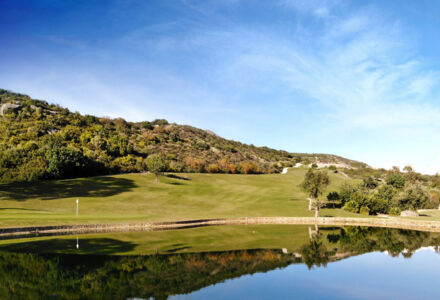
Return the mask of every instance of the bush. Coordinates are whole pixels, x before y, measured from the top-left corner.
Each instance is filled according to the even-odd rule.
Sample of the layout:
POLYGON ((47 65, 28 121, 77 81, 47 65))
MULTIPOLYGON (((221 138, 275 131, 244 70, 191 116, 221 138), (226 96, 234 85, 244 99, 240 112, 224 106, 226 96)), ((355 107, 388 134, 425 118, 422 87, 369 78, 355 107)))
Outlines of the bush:
POLYGON ((343 205, 349 201, 351 196, 357 189, 356 187, 345 182, 341 187, 339 192, 339 196, 341 201, 342 206, 343 205))
POLYGON ((136 157, 132 155, 126 155, 128 156, 120 157, 115 159, 112 164, 114 168, 116 168, 119 172, 126 173, 138 172, 143 171, 142 166, 136 167, 137 162, 136 157))
POLYGON ((353 202, 357 203, 357 207, 359 208, 363 206, 368 206, 368 205, 370 202, 370 195, 364 191, 362 190, 357 190, 357 191, 351 194, 349 202, 353 202))
POLYGON ((380 198, 390 203, 391 203, 393 199, 397 193, 397 191, 393 186, 389 185, 382 185, 382 186, 378 188, 376 196, 378 198, 380 198))
POLYGON ((370 214, 376 215, 374 214, 382 213, 387 214, 390 208, 391 202, 388 201, 377 196, 377 193, 371 200, 369 204, 370 214))
POLYGON ((208 173, 219 173, 221 171, 218 164, 210 164, 205 168, 208 173))
POLYGON ((240 170, 242 174, 256 174, 261 173, 261 169, 255 164, 251 162, 243 162, 241 163, 240 164, 240 170))
POLYGON ((402 189, 405 185, 406 180, 405 177, 399 174, 390 174, 386 179, 386 183, 396 188, 397 189, 402 189))
POLYGON ((378 185, 378 183, 373 177, 369 176, 369 177, 363 179, 362 185, 366 188, 371 189, 375 189, 378 185))
POLYGON ((430 199, 432 207, 433 208, 438 208, 440 203, 440 199, 439 192, 437 191, 433 191, 435 192, 431 192, 430 199))
POLYGON ((185 163, 189 172, 198 172, 200 173, 204 171, 206 162, 201 158, 188 157, 185 159, 185 163))
POLYGON ((339 194, 336 192, 331 192, 327 194, 327 200, 331 202, 333 202, 333 209, 335 206, 335 202, 339 200, 340 198, 339 194))
POLYGON ((171 161, 169 165, 169 171, 174 172, 183 172, 185 168, 185 165, 183 163, 175 161, 171 161))
POLYGON ((360 209, 360 214, 367 215, 371 214, 370 213, 370 209, 366 206, 362 206, 360 209))
POLYGON ((169 124, 167 120, 165 119, 156 119, 151 123, 154 125, 164 126, 169 124))
POLYGON ((47 166, 47 170, 46 177, 51 179, 62 178, 72 178, 76 177, 87 176, 93 174, 93 170, 88 170, 88 161, 83 155, 81 151, 73 147, 66 147, 59 144, 51 144, 45 153, 45 158, 47 166))
POLYGON ((344 210, 351 212, 357 213, 359 212, 359 208, 358 203, 357 203, 354 201, 349 201, 343 206, 344 210))
POLYGON ((403 210, 415 210, 423 208, 431 208, 430 195, 420 186, 410 186, 398 195, 397 202, 399 207, 403 210))
POLYGON ((400 216, 401 210, 397 207, 392 207, 391 209, 390 207, 389 213, 390 215, 399 216, 400 216))
POLYGON ((327 200, 332 201, 336 201, 340 199, 340 197, 338 193, 336 192, 330 192, 329 194, 328 192, 327 199, 327 200))

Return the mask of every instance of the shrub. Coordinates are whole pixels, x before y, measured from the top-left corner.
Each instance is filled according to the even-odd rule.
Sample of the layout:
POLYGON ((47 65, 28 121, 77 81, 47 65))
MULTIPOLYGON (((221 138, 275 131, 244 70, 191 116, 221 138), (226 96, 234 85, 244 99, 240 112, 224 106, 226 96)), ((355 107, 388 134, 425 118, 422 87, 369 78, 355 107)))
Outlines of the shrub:
POLYGON ((387 201, 387 202, 391 203, 391 202, 397 193, 397 191, 393 186, 389 185, 382 185, 382 186, 378 188, 376 196, 377 197, 387 201))
POLYGON ((252 162, 243 162, 241 163, 240 164, 240 170, 242 174, 256 174, 261 173, 261 169, 255 164, 252 162))
POLYGON ((155 119, 152 123, 152 124, 162 126, 168 125, 169 124, 167 120, 165 119, 155 119))
POLYGON ((330 192, 329 194, 328 192, 327 199, 327 200, 332 201, 336 201, 340 199, 340 197, 338 193, 336 192, 330 192))
POLYGON ((46 168, 46 164, 43 158, 39 157, 36 157, 36 158, 22 165, 19 171, 19 180, 22 181, 35 181, 43 178, 46 168))
POLYGON ((185 165, 183 163, 175 161, 171 161, 169 165, 169 170, 172 172, 183 172, 185 168, 185 165))
POLYGON ((405 177, 399 174, 390 174, 386 179, 386 183, 396 188, 397 189, 402 189, 404 186, 406 181, 405 177))
POLYGON ((401 210, 397 207, 392 207, 391 209, 390 207, 389 213, 390 215, 399 216, 400 216, 401 210))
POLYGON ((371 214, 370 213, 370 209, 366 206, 362 206, 360 209, 360 214, 367 215, 371 214))
POLYGON ((375 214, 382 213, 387 214, 390 208, 391 202, 388 201, 377 196, 377 193, 371 200, 369 203, 370 214, 375 214))
POLYGON ((176 160, 177 156, 175 153, 168 153, 166 156, 166 160, 170 161, 172 160, 176 160))
POLYGON ((206 171, 209 173, 219 173, 221 171, 218 164, 214 163, 215 164, 210 164, 206 167, 206 171))
POLYGON ((153 132, 156 133, 160 134, 165 132, 165 130, 163 126, 158 125, 154 127, 153 132))
POLYGON ((49 146, 45 153, 45 158, 47 166, 47 170, 46 177, 51 179, 62 178, 71 178, 90 175, 93 174, 93 170, 88 170, 88 161, 83 155, 81 151, 73 147, 66 147, 56 143, 49 146))
POLYGON ((369 176, 369 177, 363 179, 362 185, 366 188, 371 189, 375 189, 378 185, 378 183, 373 177, 369 176))
POLYGON ((411 186, 406 189, 398 195, 397 202, 399 207, 403 210, 415 210, 423 208, 431 208, 430 197, 428 193, 420 186, 411 186))
POLYGON ((185 163, 187 167, 187 170, 191 172, 203 172, 205 169, 205 160, 201 158, 188 157, 185 159, 185 163))
POLYGON ((150 130, 154 129, 154 126, 149 122, 147 121, 145 121, 141 123, 141 127, 145 129, 150 130))
POLYGON ((208 150, 210 147, 207 143, 202 140, 198 140, 195 144, 195 148, 201 150, 208 150))
POLYGON ((352 193, 354 193, 357 189, 356 187, 345 182, 341 187, 339 193, 339 194, 342 206, 343 205, 349 201, 352 193))
POLYGON ((142 171, 142 166, 140 166, 136 167, 137 163, 136 157, 132 155, 128 155, 123 157, 119 157, 114 160, 112 164, 114 168, 117 168, 119 172, 126 173, 137 172, 142 171))
POLYGON ((438 193, 438 191, 433 191, 435 192, 431 192, 430 199, 432 206, 432 208, 438 208, 440 203, 439 191, 438 193))
POLYGON ((238 173, 238 169, 236 164, 231 163, 229 164, 228 165, 228 169, 229 173, 234 174, 238 173))
POLYGON ((354 201, 349 201, 343 206, 344 210, 351 212, 357 213, 359 212, 359 208, 358 203, 357 203, 354 201))

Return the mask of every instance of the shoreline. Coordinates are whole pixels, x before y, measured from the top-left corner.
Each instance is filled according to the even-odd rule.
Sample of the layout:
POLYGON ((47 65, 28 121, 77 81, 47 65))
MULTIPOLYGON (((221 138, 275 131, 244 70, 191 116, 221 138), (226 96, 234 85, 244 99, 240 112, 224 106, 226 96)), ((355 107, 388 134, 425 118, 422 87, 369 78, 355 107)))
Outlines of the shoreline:
POLYGON ((356 218, 334 217, 319 217, 316 219, 313 217, 244 217, 240 218, 227 218, 186 220, 170 222, 121 223, 111 224, 89 224, 67 225, 44 226, 24 227, 0 228, 0 239, 8 239, 56 235, 121 232, 154 231, 180 229, 209 226, 234 225, 313 225, 344 226, 358 226, 377 227, 401 229, 435 232, 440 232, 440 221, 422 221, 410 219, 384 218, 356 218))

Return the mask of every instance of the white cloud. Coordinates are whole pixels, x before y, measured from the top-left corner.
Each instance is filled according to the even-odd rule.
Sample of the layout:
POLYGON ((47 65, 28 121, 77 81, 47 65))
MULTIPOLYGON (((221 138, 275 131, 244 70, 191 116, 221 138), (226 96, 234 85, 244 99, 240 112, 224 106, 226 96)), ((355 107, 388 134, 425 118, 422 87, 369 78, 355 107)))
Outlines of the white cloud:
MULTIPOLYGON (((90 76, 84 73, 54 76, 65 81, 42 78, 29 93, 38 97, 48 95, 66 102, 84 112, 102 111, 99 105, 74 102, 79 98, 91 97, 104 104, 108 114, 125 116, 132 120, 149 119, 165 116, 173 121, 194 124, 217 124, 211 128, 218 132, 226 126, 235 134, 241 126, 247 126, 262 136, 261 140, 270 140, 274 132, 288 139, 295 126, 304 126, 304 140, 292 144, 291 151, 298 151, 297 145, 308 143, 314 147, 312 151, 323 152, 324 143, 318 139, 324 135, 309 128, 306 118, 320 116, 316 121, 326 134, 336 136, 334 143, 326 147, 333 153, 339 143, 346 145, 357 143, 346 138, 365 134, 365 140, 355 146, 369 148, 363 152, 358 149, 343 154, 377 166, 388 166, 396 164, 411 164, 430 172, 440 165, 440 161, 435 159, 427 161, 425 157, 437 157, 435 151, 440 142, 440 112, 438 70, 431 69, 418 53, 410 32, 398 22, 386 19, 372 8, 354 11, 345 8, 341 14, 339 1, 295 0, 279 0, 277 6, 288 13, 294 10, 294 22, 288 18, 277 20, 278 25, 234 22, 214 6, 197 1, 184 1, 191 17, 167 20, 139 28, 113 42, 123 54, 121 58, 110 55, 114 68, 90 70, 90 76), (290 113, 294 119, 300 114, 303 122, 280 128, 276 115, 290 113), (418 150, 402 150, 396 156, 394 143, 406 148, 412 140, 431 146, 418 150), (309 102, 315 105, 294 106, 299 110, 290 112, 285 102, 290 94, 292 102, 309 102), (134 68, 128 57, 132 54, 142 60, 134 68)), ((20 79, 16 79, 17 91, 29 92, 19 87, 30 86, 20 79)), ((58 69, 71 70, 71 66, 66 63, 58 69)), ((13 82, 12 76, 5 75, 4 82, 13 82)), ((233 7, 234 0, 227 3, 233 7)), ((36 78, 37 73, 28 75, 36 78)))
POLYGON ((353 128, 359 127, 368 129, 389 128, 401 126, 440 125, 438 121, 439 107, 433 104, 435 83, 438 76, 437 72, 426 69, 421 62, 411 56, 411 52, 405 46, 406 41, 395 24, 388 25, 361 14, 338 20, 326 27, 310 46, 298 46, 295 40, 288 40, 282 37, 268 37, 254 32, 254 45, 248 45, 250 52, 237 58, 236 69, 248 68, 248 75, 265 73, 286 83, 289 88, 300 91, 324 105, 334 116, 353 128))
POLYGON ((278 0, 278 4, 284 7, 291 8, 296 10, 301 13, 311 14, 321 18, 325 18, 330 17, 331 13, 330 13, 333 6, 337 5, 341 1, 337 0, 278 0))

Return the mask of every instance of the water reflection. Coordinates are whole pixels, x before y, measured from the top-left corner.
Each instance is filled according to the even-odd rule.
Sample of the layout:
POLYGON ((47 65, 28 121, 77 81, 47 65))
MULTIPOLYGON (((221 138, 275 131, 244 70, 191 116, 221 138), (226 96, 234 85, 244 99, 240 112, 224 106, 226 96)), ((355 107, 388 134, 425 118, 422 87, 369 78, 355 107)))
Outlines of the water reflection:
POLYGON ((357 227, 324 227, 312 230, 307 234, 308 228, 304 227, 307 238, 303 240, 299 239, 296 249, 248 249, 229 251, 215 251, 195 253, 179 253, 181 246, 176 246, 175 252, 166 254, 121 256, 114 254, 135 249, 136 243, 109 237, 82 239, 80 248, 78 236, 72 239, 53 238, 49 240, 22 242, 4 245, 0 245, 0 295, 5 299, 102 299, 153 298, 162 299, 174 295, 191 293, 217 283, 251 274, 264 273, 265 279, 270 281, 272 270, 283 270, 289 266, 307 266, 307 269, 324 270, 334 262, 361 254, 378 251, 386 251, 392 258, 401 255, 408 259, 421 247, 434 247, 438 253, 440 242, 440 234, 405 230, 357 227))

